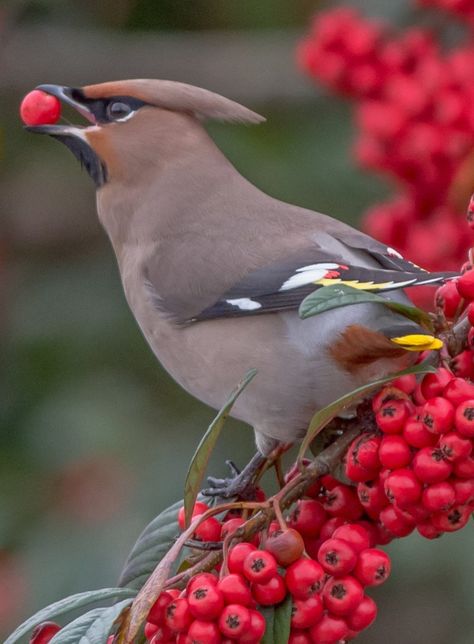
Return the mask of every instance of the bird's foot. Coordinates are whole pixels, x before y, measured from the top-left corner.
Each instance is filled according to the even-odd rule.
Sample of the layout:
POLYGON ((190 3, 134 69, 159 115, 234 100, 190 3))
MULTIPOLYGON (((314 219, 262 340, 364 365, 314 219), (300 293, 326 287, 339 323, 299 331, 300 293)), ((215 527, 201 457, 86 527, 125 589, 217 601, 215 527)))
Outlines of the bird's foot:
POLYGON ((201 491, 205 495, 227 499, 237 497, 244 500, 251 500, 255 499, 255 489, 254 480, 255 476, 266 459, 266 458, 258 452, 245 467, 241 472, 232 461, 228 460, 225 464, 229 467, 232 477, 222 479, 213 477, 208 477, 208 483, 210 487, 201 491))

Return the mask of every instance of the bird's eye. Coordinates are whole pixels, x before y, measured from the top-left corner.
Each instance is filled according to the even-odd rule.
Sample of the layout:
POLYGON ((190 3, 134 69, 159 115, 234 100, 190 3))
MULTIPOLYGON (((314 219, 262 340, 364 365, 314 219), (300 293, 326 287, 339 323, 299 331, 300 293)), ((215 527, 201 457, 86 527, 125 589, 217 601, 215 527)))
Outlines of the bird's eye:
POLYGON ((107 107, 107 116, 112 120, 117 120, 122 119, 126 117, 132 113, 132 109, 128 104, 119 101, 115 101, 110 103, 107 107))

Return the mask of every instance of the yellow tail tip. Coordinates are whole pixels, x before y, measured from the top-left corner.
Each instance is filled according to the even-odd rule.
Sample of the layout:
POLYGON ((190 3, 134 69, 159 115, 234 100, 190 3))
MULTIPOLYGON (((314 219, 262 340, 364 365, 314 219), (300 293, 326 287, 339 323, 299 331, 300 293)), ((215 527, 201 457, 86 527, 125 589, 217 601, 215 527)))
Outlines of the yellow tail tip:
POLYGON ((408 351, 417 351, 419 352, 427 350, 438 350, 442 348, 443 344, 442 340, 426 334, 411 334, 403 336, 391 338, 391 341, 408 351))

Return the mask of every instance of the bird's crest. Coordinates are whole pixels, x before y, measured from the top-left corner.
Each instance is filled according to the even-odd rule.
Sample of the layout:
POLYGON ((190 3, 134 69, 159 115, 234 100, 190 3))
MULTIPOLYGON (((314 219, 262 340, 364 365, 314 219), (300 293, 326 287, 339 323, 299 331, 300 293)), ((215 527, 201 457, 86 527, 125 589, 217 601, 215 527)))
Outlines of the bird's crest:
POLYGON ((240 104, 208 90, 183 83, 166 80, 144 79, 130 79, 132 80, 112 81, 83 87, 82 92, 87 99, 102 99, 115 96, 130 96, 155 106, 170 110, 192 113, 201 120, 214 119, 222 121, 238 122, 252 124, 264 122, 265 118, 240 104))

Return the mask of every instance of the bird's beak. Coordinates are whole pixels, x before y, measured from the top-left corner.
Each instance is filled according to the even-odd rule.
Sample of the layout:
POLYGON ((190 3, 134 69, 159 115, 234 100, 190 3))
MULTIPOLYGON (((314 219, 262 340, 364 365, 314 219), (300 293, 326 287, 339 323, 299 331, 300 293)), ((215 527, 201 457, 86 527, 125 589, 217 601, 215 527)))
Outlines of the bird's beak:
MULTIPOLYGON (((42 84, 34 88, 56 97, 64 103, 72 107, 90 123, 93 125, 97 125, 94 115, 85 102, 81 102, 80 97, 81 93, 77 89, 59 85, 47 84, 42 84)), ((31 132, 36 133, 48 134, 54 136, 80 135, 80 131, 86 128, 82 126, 59 124, 53 125, 45 125, 25 126, 25 129, 31 132)))
POLYGON ((108 176, 106 165, 94 150, 88 138, 88 133, 99 129, 96 119, 80 89, 48 84, 42 84, 35 88, 56 97, 64 103, 72 107, 88 121, 87 125, 58 124, 25 126, 26 130, 35 133, 46 134, 58 140, 69 148, 74 155, 86 169, 98 188, 105 184, 108 176))

